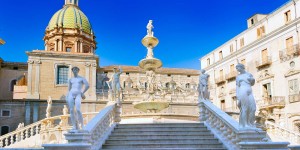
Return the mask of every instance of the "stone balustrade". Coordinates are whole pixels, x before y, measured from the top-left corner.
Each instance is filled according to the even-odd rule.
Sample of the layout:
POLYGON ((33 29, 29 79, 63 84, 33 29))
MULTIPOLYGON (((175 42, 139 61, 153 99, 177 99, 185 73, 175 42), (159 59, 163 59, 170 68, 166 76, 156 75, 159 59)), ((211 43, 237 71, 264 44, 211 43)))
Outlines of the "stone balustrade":
MULTIPOLYGON (((12 145, 30 138, 36 135, 40 135, 40 139, 38 139, 42 142, 36 142, 41 144, 44 143, 61 143, 65 142, 64 136, 63 135, 67 130, 71 128, 72 127, 68 125, 69 115, 59 115, 61 116, 56 116, 48 118, 43 119, 37 122, 21 128, 9 133, 2 136, 0 136, 0 148, 5 147, 9 147, 12 145)), ((94 112, 90 112, 92 113, 85 113, 83 114, 84 122, 89 122, 91 118, 92 118, 98 113, 94 112)), ((40 145, 35 145, 38 146, 42 146, 40 145)))
POLYGON ((270 56, 266 56, 268 57, 263 57, 263 58, 257 61, 255 61, 256 67, 256 68, 260 69, 261 68, 272 64, 272 57, 270 56))
POLYGON ((79 130, 76 132, 69 132, 65 134, 64 134, 67 141, 67 143, 55 144, 43 144, 44 149, 48 150, 65 149, 69 150, 74 149, 90 150, 91 148, 92 150, 101 149, 102 145, 111 133, 114 128, 121 120, 121 103, 111 102, 109 102, 107 106, 103 109, 90 121, 88 123, 86 126, 84 126, 83 130, 79 130))
POLYGON ((281 141, 288 140, 291 144, 292 145, 300 145, 300 134, 295 132, 296 131, 291 131, 272 122, 268 121, 265 122, 267 129, 267 131, 270 136, 272 140, 277 141, 281 141))
POLYGON ((198 104, 200 112, 199 118, 200 122, 204 122, 204 123, 212 132, 224 145, 227 149, 231 150, 248 149, 257 149, 261 148, 270 149, 274 149, 278 148, 287 149, 288 142, 267 142, 266 133, 260 129, 256 128, 247 129, 239 128, 239 125, 237 121, 211 103, 210 101, 204 100, 200 100, 199 104, 198 104))
POLYGON ((279 51, 279 57, 281 62, 284 62, 289 60, 300 55, 300 49, 299 44, 296 44, 292 46, 285 49, 279 51))
POLYGON ((16 131, 11 132, 2 136, 0 136, 0 148, 6 147, 21 141, 33 136, 34 136, 40 133, 41 127, 42 122, 40 121, 35 123, 34 123, 16 130, 16 131))

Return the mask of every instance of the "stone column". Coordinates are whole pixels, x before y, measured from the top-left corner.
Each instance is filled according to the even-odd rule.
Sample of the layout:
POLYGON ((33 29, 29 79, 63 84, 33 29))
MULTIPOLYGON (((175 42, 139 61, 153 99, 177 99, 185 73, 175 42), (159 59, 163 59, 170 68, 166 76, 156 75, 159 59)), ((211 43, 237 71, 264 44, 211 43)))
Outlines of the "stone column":
POLYGON ((35 82, 34 97, 35 99, 39 99, 39 93, 40 79, 40 67, 41 61, 39 60, 35 60, 34 62, 36 67, 35 82))
POLYGON ((64 51, 63 48, 63 39, 60 39, 60 51, 63 52, 64 51))
POLYGON ((80 53, 83 53, 83 41, 80 41, 80 53))
POLYGON ((58 51, 58 39, 55 39, 55 51, 58 51))
POLYGON ((92 66, 92 70, 91 83, 91 89, 92 87, 91 92, 91 98, 94 100, 96 100, 96 84, 97 80, 96 82, 97 70, 96 72, 97 68, 97 64, 95 63, 94 63, 90 66, 92 66))
POLYGON ((75 44, 75 52, 78 53, 79 52, 78 47, 78 40, 76 38, 75 42, 74 46, 75 44))
POLYGON ((31 123, 30 121, 31 115, 30 101, 26 101, 28 102, 25 102, 25 125, 27 125, 31 123))
POLYGON ((28 79, 27 84, 28 82, 27 87, 27 98, 30 98, 32 94, 32 83, 31 85, 32 81, 32 66, 34 62, 33 60, 29 59, 28 62, 28 79))

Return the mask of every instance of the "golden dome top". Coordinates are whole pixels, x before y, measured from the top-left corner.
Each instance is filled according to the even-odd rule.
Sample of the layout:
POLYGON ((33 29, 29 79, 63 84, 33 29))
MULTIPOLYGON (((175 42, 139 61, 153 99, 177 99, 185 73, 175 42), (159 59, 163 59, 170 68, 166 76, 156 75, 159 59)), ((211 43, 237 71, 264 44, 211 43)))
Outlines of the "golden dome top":
POLYGON ((47 30, 51 30, 55 28, 55 27, 59 27, 73 29, 80 29, 85 32, 91 34, 92 32, 91 24, 85 14, 81 11, 77 5, 78 5, 78 0, 64 0, 66 1, 64 7, 55 13, 52 17, 48 25, 47 30))

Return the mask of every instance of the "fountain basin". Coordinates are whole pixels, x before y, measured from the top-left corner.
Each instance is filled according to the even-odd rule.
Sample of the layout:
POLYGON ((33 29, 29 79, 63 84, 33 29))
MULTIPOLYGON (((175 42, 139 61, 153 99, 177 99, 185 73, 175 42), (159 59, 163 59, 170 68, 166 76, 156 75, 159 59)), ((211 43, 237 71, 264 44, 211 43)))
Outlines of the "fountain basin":
POLYGON ((153 101, 145 101, 141 102, 138 102, 133 104, 134 106, 134 108, 138 109, 146 113, 154 113, 159 112, 164 109, 169 107, 169 102, 165 102, 153 101))
POLYGON ((142 40, 142 44, 146 47, 152 46, 153 47, 157 46, 157 45, 159 42, 157 38, 149 36, 145 36, 142 40))
POLYGON ((154 71, 159 68, 162 67, 162 63, 159 59, 153 58, 145 58, 147 59, 142 59, 139 63, 139 67, 145 70, 152 70, 154 71))

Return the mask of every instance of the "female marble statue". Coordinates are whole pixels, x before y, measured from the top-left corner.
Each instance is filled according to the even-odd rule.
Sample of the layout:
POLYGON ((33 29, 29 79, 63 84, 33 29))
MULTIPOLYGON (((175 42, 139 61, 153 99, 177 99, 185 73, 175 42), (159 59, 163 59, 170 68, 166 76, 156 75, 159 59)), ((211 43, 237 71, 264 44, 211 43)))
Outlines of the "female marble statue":
POLYGON ((255 80, 251 74, 245 71, 245 68, 243 64, 240 64, 236 65, 236 68, 239 73, 239 74, 236 78, 236 93, 238 102, 238 106, 240 110, 239 126, 242 128, 255 128, 255 123, 254 125, 255 117, 256 105, 253 94, 252 95, 252 90, 251 86, 253 86, 255 82, 255 80))

